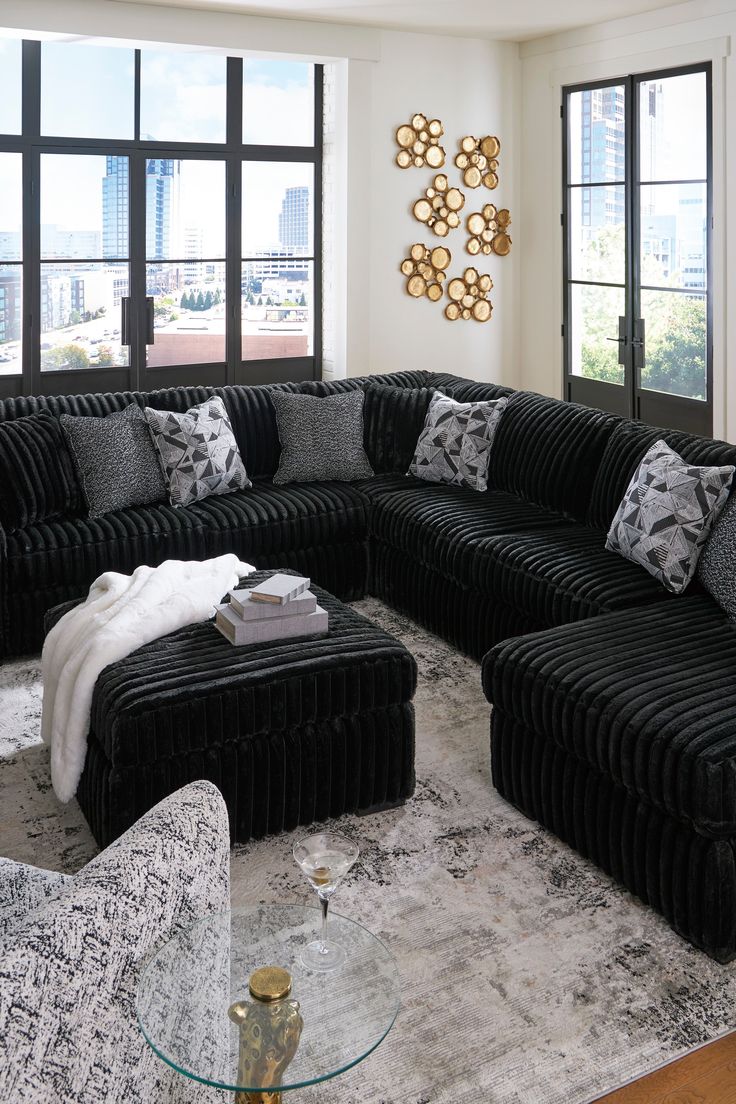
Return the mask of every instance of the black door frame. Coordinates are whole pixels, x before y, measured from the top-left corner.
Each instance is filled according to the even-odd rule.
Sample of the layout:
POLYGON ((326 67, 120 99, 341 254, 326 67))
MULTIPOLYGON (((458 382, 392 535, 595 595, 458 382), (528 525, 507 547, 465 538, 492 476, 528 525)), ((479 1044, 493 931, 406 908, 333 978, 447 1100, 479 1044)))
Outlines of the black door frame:
MULTIPOLYGON (((713 303, 712 282, 713 260, 713 192, 712 63, 707 61, 564 86, 561 109, 562 142, 563 321, 561 331, 563 339, 563 394, 566 399, 609 410, 630 418, 710 436, 713 422, 713 303), (641 287, 640 224, 640 188, 648 183, 639 180, 639 99, 641 86, 644 82, 704 72, 706 84, 706 400, 697 400, 641 388, 640 383, 642 360, 639 325, 641 306, 641 287), (568 103, 570 95, 578 92, 619 86, 625 88, 625 180, 600 182, 609 186, 617 184, 624 187, 626 220, 624 301, 626 325, 619 335, 624 349, 624 386, 572 375, 572 341, 571 308, 572 286, 587 282, 574 280, 571 275, 571 188, 586 185, 570 185, 570 147, 568 131, 568 103)), ((689 292, 667 288, 675 295, 689 292)), ((679 184, 688 180, 656 182, 679 184)))
POLYGON ((41 41, 22 40, 22 134, 0 136, 0 152, 21 153, 23 177, 22 272, 22 374, 0 376, 0 398, 26 394, 54 394, 123 390, 146 390, 175 385, 195 384, 258 383, 321 378, 323 349, 322 320, 322 233, 323 65, 314 64, 314 141, 312 146, 244 144, 242 140, 243 58, 226 57, 226 139, 225 143, 157 142, 140 139, 141 49, 134 49, 134 138, 130 140, 41 136, 41 41), (44 153, 126 156, 130 158, 129 257, 131 343, 128 366, 41 372, 40 358, 41 245, 40 240, 40 157, 44 153), (145 359, 146 315, 145 292, 145 161, 154 158, 221 160, 226 164, 226 258, 226 325, 225 360, 214 363, 147 367, 145 359), (312 164, 314 173, 312 212, 313 254, 293 259, 313 266, 312 353, 308 356, 244 361, 241 354, 241 271, 246 257, 241 257, 242 211, 242 164, 247 161, 262 162, 277 161, 312 164))

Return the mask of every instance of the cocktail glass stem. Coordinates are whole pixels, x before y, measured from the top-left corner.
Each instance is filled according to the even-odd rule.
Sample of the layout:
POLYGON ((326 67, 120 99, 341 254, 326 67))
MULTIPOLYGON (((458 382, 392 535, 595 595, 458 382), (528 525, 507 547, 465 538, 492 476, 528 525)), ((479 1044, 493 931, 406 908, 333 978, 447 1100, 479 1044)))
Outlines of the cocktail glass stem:
POLYGON ((319 896, 322 912, 322 919, 320 935, 320 953, 325 955, 329 953, 326 943, 327 923, 328 919, 329 897, 319 896))

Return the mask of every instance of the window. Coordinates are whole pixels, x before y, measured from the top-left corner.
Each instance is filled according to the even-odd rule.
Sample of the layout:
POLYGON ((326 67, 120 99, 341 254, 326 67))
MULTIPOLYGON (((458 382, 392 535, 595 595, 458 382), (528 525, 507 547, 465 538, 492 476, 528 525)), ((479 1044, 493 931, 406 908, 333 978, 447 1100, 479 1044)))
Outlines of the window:
POLYGON ((710 279, 711 193, 711 76, 708 64, 627 77, 625 81, 567 88, 563 105, 565 277, 565 385, 567 397, 642 420, 710 435, 712 431, 712 371, 710 279))
POLYGON ((266 382, 276 378, 319 378, 321 371, 321 190, 322 66, 288 61, 239 59, 197 50, 131 48, 87 43, 0 40, 0 343, 0 395, 84 390, 141 389, 192 383, 266 382), (25 114, 26 132, 21 129, 21 100, 33 106, 25 114))

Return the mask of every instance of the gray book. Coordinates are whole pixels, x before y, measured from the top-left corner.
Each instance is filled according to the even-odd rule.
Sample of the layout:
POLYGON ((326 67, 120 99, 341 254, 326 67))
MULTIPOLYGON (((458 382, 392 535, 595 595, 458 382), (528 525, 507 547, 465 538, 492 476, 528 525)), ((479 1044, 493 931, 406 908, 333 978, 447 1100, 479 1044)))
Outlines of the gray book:
POLYGON ((232 609, 243 621, 254 621, 266 619, 290 617, 299 614, 306 614, 315 612, 317 604, 315 597, 309 590, 284 604, 277 604, 252 601, 250 589, 238 589, 230 592, 229 596, 232 609))
POLYGON ((251 588, 251 601, 276 604, 283 604, 292 600, 307 590, 310 585, 310 579, 296 576, 292 576, 280 573, 276 573, 266 580, 251 588))
POLYGON ((318 605, 313 613, 300 614, 286 618, 271 618, 258 621, 243 621, 228 604, 219 608, 215 618, 215 626, 234 646, 240 646, 325 633, 328 631, 328 613, 318 605))

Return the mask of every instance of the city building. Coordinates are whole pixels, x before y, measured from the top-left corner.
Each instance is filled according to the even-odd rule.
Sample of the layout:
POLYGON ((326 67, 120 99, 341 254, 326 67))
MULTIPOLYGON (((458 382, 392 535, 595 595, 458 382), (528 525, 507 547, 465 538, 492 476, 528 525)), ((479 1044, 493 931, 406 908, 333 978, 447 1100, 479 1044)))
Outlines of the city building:
POLYGON ((307 254, 309 250, 309 190, 307 186, 287 187, 282 202, 282 207, 279 216, 279 237, 282 250, 288 254, 307 254))

